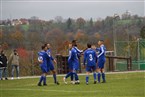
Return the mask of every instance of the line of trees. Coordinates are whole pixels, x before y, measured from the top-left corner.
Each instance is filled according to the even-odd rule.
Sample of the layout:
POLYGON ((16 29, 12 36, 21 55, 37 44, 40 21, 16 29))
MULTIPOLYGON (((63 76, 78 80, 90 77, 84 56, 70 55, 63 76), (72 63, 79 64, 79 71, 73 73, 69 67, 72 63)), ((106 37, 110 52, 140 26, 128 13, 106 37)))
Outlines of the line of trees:
MULTIPOLYGON (((36 70, 22 74, 23 75, 29 74, 29 75, 33 73, 34 74, 39 71, 37 66, 35 65, 37 62, 37 53, 39 49, 40 51, 40 46, 44 43, 49 42, 52 46, 54 56, 56 54, 60 54, 67 55, 68 53, 67 49, 67 45, 71 40, 76 39, 79 41, 79 48, 82 49, 86 48, 86 43, 89 42, 96 44, 99 39, 104 39, 107 50, 113 50, 114 37, 114 33, 116 33, 115 37, 117 41, 127 40, 129 35, 129 40, 132 41, 138 40, 136 39, 140 37, 145 39, 145 17, 140 17, 137 15, 130 16, 132 15, 127 16, 123 14, 123 15, 124 16, 115 18, 112 16, 108 16, 104 19, 99 19, 95 21, 91 18, 90 20, 86 20, 81 17, 77 19, 67 18, 69 19, 64 19, 60 16, 58 16, 53 20, 46 21, 38 19, 38 18, 33 19, 29 19, 29 25, 25 24, 17 25, 14 26, 6 25, 0 27, 0 41, 3 46, 4 49, 8 51, 12 49, 17 48, 19 49, 20 56, 22 57, 21 62, 22 66, 26 68, 27 66, 31 67, 32 71, 35 67, 36 70)), ((24 72, 28 69, 23 69, 24 72)))

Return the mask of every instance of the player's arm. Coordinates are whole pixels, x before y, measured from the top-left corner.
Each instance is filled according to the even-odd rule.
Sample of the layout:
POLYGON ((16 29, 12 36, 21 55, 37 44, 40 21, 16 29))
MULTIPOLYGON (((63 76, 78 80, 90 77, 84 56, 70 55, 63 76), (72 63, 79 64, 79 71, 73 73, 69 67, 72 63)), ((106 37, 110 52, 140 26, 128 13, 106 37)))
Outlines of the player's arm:
POLYGON ((75 48, 78 54, 79 53, 83 53, 83 50, 79 50, 76 46, 75 48))
POLYGON ((97 56, 99 58, 102 54, 103 56, 104 51, 105 52, 103 48, 103 46, 101 46, 100 49, 101 49, 101 53, 97 56))

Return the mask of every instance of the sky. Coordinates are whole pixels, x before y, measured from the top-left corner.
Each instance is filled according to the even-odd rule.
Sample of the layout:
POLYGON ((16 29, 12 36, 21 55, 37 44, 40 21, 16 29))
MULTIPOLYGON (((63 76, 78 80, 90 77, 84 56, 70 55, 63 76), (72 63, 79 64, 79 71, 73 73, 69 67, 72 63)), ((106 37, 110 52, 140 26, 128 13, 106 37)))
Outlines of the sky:
POLYGON ((48 20, 53 19, 57 16, 62 16, 64 20, 70 17, 71 18, 76 19, 80 17, 87 19, 94 18, 92 19, 104 18, 107 16, 112 16, 115 14, 117 14, 121 16, 121 14, 125 13, 127 10, 131 13, 130 14, 134 15, 136 14, 140 16, 145 16, 145 12, 144 14, 145 8, 145 0, 0 0, 0 4, 1 6, 0 8, 1 20, 8 19, 14 19, 27 18, 27 19, 33 16, 36 16, 40 18, 41 19, 48 20))

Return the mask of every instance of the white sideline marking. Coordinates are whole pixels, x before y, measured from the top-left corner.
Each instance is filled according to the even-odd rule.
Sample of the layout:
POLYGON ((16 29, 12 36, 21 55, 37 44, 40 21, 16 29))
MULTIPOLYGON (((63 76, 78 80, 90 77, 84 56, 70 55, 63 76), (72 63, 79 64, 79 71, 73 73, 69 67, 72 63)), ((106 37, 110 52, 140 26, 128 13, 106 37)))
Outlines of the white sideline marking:
POLYGON ((1 90, 8 91, 38 91, 51 92, 66 92, 70 93, 75 92, 73 93, 77 92, 86 93, 87 92, 88 93, 92 92, 91 93, 103 92, 101 91, 96 90, 98 91, 73 91, 59 90, 53 90, 39 89, 25 89, 19 88, 21 89, 3 89, 1 90))
MULTIPOLYGON (((120 74, 133 73, 144 72, 145 74, 145 70, 140 71, 142 70, 138 71, 130 71, 116 72, 106 72, 106 74, 120 74)), ((39 78, 41 76, 23 76, 25 77, 20 77, 20 79, 24 79, 33 78, 39 78)), ((63 77, 67 74, 59 74, 57 76, 63 77)), ((84 73, 79 73, 78 75, 82 76, 83 75, 87 75, 84 73)), ((53 75, 47 75, 47 77, 53 77, 53 75)), ((10 76, 9 79, 11 79, 10 76)), ((16 79, 18 78, 13 78, 16 79)))

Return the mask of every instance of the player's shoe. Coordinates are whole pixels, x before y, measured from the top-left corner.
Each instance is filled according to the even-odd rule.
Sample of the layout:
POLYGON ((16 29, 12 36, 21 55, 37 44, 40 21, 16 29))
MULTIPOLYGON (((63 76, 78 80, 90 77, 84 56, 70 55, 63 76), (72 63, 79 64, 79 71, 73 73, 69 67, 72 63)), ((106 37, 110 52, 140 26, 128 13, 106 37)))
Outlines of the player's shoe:
POLYGON ((5 80, 8 80, 8 78, 5 78, 5 80))
POLYGON ((86 82, 86 85, 88 85, 88 82, 86 82))
POLYGON ((17 79, 20 79, 20 77, 17 77, 17 79))
POLYGON ((42 86, 41 83, 36 84, 39 86, 42 86))
POLYGON ((94 81, 94 85, 95 84, 98 82, 94 81))
POLYGON ((64 76, 63 80, 65 84, 67 84, 66 79, 64 76))
POLYGON ((101 83, 106 83, 106 81, 102 81, 101 83))
POLYGON ((73 81, 69 82, 72 84, 73 84, 73 81))
POLYGON ((46 82, 44 85, 43 83, 43 86, 47 86, 46 82))
POLYGON ((80 84, 80 81, 78 80, 74 82, 76 83, 74 84, 80 84))
POLYGON ((11 80, 15 79, 13 78, 12 76, 11 80))
POLYGON ((54 83, 57 85, 61 84, 57 81, 57 82, 54 83))
POLYGON ((76 84, 76 82, 74 81, 72 81, 72 84, 76 84))

